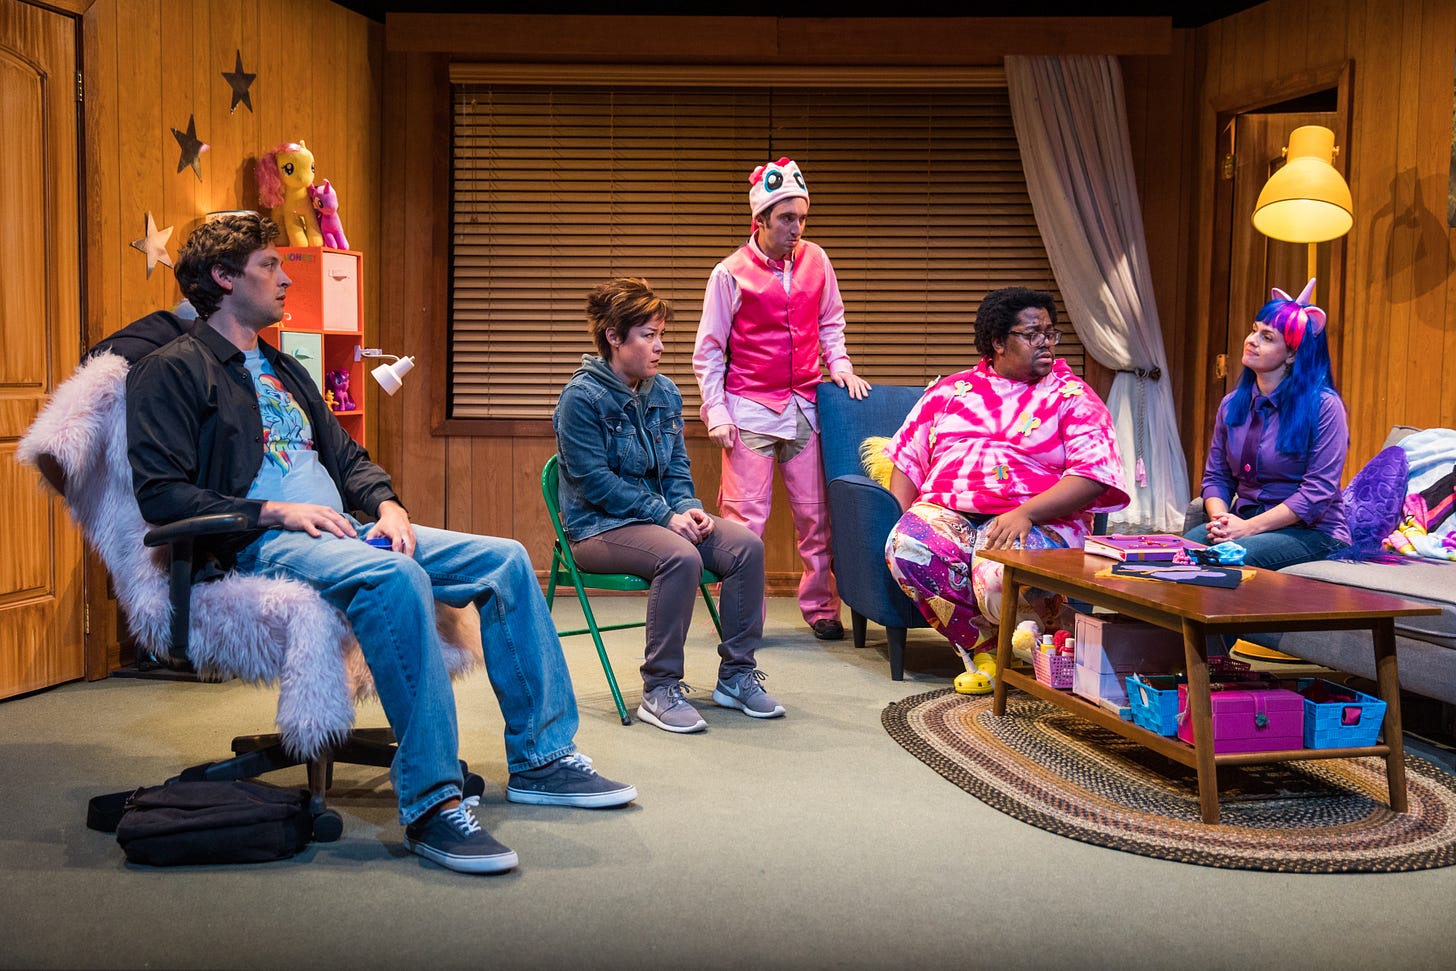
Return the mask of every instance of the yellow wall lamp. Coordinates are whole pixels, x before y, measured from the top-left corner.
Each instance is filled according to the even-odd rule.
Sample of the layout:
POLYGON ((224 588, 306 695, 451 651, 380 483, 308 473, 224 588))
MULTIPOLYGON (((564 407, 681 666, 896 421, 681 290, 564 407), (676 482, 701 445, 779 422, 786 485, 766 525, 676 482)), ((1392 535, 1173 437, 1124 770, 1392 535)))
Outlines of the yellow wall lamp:
POLYGON ((1254 227, 1264 235, 1280 241, 1308 244, 1308 278, 1316 277, 1316 244, 1345 235, 1353 225, 1353 204, 1350 190, 1345 180, 1331 164, 1335 153, 1334 134, 1329 128, 1313 125, 1295 128, 1284 151, 1286 163, 1269 178, 1258 198, 1252 217, 1254 227))

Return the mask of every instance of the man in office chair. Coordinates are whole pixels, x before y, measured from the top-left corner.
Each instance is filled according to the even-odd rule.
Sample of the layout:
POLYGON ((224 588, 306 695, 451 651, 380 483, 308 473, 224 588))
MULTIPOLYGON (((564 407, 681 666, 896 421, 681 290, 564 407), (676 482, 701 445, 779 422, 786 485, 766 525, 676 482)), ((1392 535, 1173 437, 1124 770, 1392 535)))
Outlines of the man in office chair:
POLYGON ((367 661, 398 746, 391 772, 408 849, 452 870, 473 873, 501 872, 517 866, 517 854, 486 834, 462 797, 455 702, 437 639, 433 602, 479 606, 487 670, 504 716, 510 802, 599 808, 626 804, 637 796, 634 787, 600 777, 573 745, 578 713, 564 656, 529 560, 517 542, 412 525, 385 472, 344 432, 302 366, 258 338, 259 331, 281 319, 289 281, 273 243, 279 231, 270 219, 243 213, 203 224, 187 239, 175 268, 177 280, 204 324, 136 362, 127 378, 127 446, 138 503, 146 521, 159 525, 201 514, 240 513, 248 529, 199 538, 199 568, 286 576, 309 585, 346 615, 367 661), (376 519, 369 527, 345 512, 359 509, 376 519))

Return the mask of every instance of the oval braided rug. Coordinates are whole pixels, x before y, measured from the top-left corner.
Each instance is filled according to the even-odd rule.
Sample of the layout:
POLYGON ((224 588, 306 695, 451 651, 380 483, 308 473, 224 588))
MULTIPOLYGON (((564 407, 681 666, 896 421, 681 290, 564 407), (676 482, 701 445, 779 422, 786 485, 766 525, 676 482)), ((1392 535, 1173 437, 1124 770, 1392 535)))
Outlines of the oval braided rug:
POLYGON ((1004 718, 991 715, 991 696, 964 696, 946 688, 888 705, 881 720, 892 738, 942 776, 1001 812, 1048 831, 1088 843, 1157 858, 1215 867, 1310 873, 1409 871, 1456 865, 1456 777, 1426 760, 1406 755, 1409 812, 1401 815, 1388 809, 1384 760, 1372 757, 1219 768, 1221 823, 1212 825, 1201 822, 1195 772, 1043 701, 1012 691, 1004 718))

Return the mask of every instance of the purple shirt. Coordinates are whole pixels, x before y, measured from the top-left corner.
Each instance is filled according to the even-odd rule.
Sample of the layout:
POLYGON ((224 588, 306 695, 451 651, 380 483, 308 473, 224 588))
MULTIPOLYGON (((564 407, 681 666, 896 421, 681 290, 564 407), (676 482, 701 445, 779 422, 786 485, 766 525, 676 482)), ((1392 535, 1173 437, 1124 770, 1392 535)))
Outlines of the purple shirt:
POLYGON ((1220 498, 1240 517, 1239 507, 1249 503, 1267 509, 1282 502, 1309 528, 1318 530, 1345 544, 1351 541, 1345 518, 1340 484, 1349 438, 1345 407, 1337 394, 1323 393, 1311 453, 1291 456, 1276 450, 1280 417, 1272 401, 1255 390, 1248 419, 1240 426, 1228 427, 1223 417, 1232 393, 1224 398, 1217 409, 1214 433, 1200 491, 1204 499, 1220 498), (1250 442, 1251 433, 1259 437, 1250 442))

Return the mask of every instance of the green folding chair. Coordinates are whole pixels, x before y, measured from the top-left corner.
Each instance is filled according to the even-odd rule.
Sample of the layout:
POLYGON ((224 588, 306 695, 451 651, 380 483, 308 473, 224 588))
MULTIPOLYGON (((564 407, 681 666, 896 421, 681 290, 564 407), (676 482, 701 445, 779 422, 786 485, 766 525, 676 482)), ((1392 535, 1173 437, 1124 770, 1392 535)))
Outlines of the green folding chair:
MULTIPOLYGON (((542 494, 556 536, 546 596, 549 609, 553 603, 557 584, 570 584, 575 589, 587 626, 579 629, 557 631, 559 637, 567 637, 587 633, 591 634, 622 724, 626 726, 631 722, 601 637, 601 632, 642 627, 646 627, 646 620, 602 626, 598 624, 586 593, 587 589, 622 591, 646 591, 651 587, 648 579, 627 573, 607 574, 586 572, 577 568, 561 523, 558 492, 559 482, 559 458, 554 454, 544 465, 541 482, 542 494)), ((708 585, 720 582, 720 577, 705 568, 699 588, 721 641, 722 627, 717 608, 708 585)))

